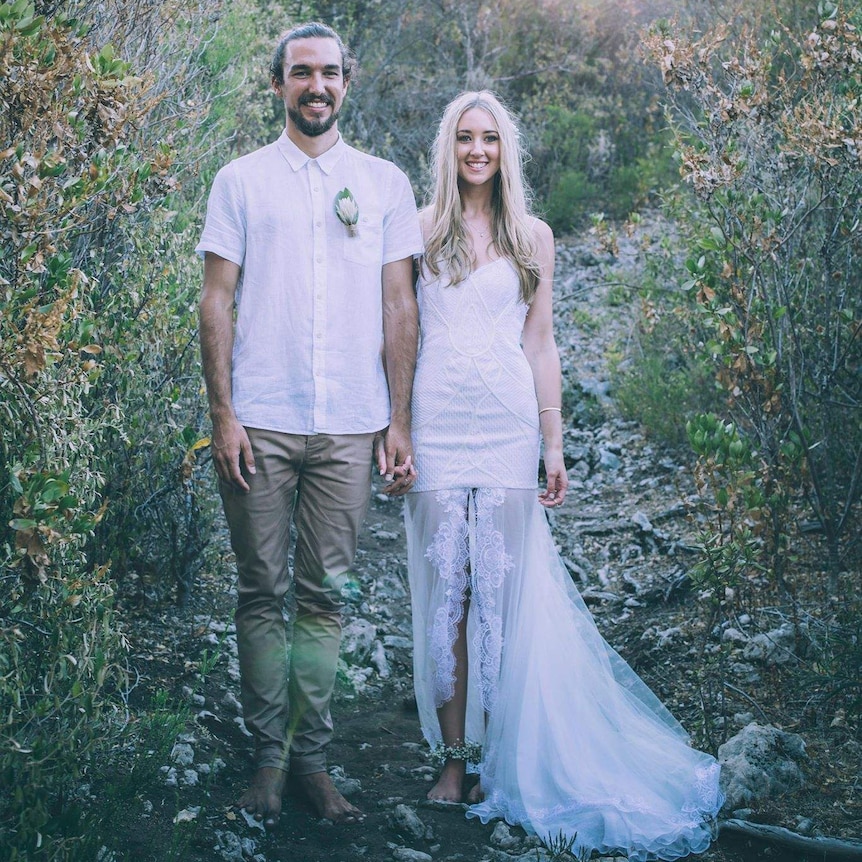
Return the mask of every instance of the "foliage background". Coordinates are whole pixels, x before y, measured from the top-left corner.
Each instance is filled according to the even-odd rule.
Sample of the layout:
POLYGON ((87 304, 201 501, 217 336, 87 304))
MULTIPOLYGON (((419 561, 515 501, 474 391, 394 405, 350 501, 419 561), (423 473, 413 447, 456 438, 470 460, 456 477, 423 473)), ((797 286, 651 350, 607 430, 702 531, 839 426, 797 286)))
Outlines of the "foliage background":
POLYGON ((362 72, 351 88, 342 126, 349 141, 406 169, 420 200, 426 187, 426 155, 442 107, 462 88, 493 88, 522 119, 537 207, 560 235, 619 220, 642 208, 663 206, 669 235, 629 295, 641 310, 633 350, 623 357, 616 382, 620 408, 660 438, 678 438, 687 421, 704 500, 703 562, 692 571, 727 615, 726 590, 778 603, 789 615, 825 633, 814 684, 825 698, 839 698, 858 722, 861 696, 847 669, 858 663, 859 548, 862 465, 860 307, 860 16, 852 4, 780 0, 761 12, 719 0, 593 2, 589 0, 354 0, 347 2, 76 0, 0 4, 0 510, 0 784, 16 789, 0 799, 0 858, 91 859, 104 843, 112 809, 130 789, 120 783, 96 811, 79 790, 123 750, 127 776, 149 769, 143 738, 169 738, 176 716, 154 704, 133 708, 122 622, 113 605, 117 589, 137 602, 185 601, 206 558, 216 509, 209 472, 207 428, 196 346, 196 305, 201 266, 192 254, 211 177, 230 158, 273 140, 284 122, 265 75, 276 34, 297 21, 318 18, 335 25, 358 55, 362 72), (803 550, 812 540, 803 523, 824 539, 823 586, 810 587, 803 550))

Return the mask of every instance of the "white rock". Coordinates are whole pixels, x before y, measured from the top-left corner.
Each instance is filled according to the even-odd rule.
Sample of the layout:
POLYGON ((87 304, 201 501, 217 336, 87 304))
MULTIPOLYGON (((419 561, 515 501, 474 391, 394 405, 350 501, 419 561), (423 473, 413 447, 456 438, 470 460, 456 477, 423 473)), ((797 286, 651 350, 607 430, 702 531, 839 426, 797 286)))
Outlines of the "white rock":
POLYGON ((631 519, 634 524, 640 528, 643 532, 650 533, 654 532, 654 527, 645 513, 641 512, 636 512, 631 519))
POLYGON ((517 836, 513 836, 509 827, 505 822, 501 821, 496 824, 490 838, 490 843, 494 846, 504 850, 510 850, 521 845, 521 840, 517 836))
POLYGON ((723 810, 732 811, 753 802, 799 789, 805 784, 799 763, 806 759, 805 746, 802 736, 785 732, 773 727, 752 723, 718 748, 718 758, 721 765, 721 787, 727 797, 723 810))
POLYGON ((428 830, 425 824, 414 810, 405 804, 400 804, 395 807, 392 817, 392 823, 394 828, 406 836, 410 836, 417 839, 425 839, 428 835, 428 830))
POLYGON ((393 859, 397 862, 433 862, 433 857, 429 854, 417 850, 401 847, 393 850, 393 859))
POLYGON ((251 738, 252 736, 251 732, 246 728, 243 718, 240 716, 234 717, 234 722, 245 736, 251 738))
POLYGON ((749 640, 743 653, 745 659, 759 661, 769 666, 774 665, 781 665, 796 661, 796 657, 794 652, 796 643, 796 630, 792 623, 786 622, 780 627, 769 632, 756 635, 749 640))
POLYGON ((357 618, 350 621, 342 630, 341 654, 350 665, 362 665, 369 656, 376 637, 376 627, 367 620, 357 618))
POLYGON ((386 655, 384 646, 380 640, 375 640, 372 649, 370 659, 371 662, 377 670, 380 677, 386 679, 390 677, 391 671, 389 663, 386 655))
POLYGON ((674 627, 670 627, 664 630, 655 631, 655 635, 658 640, 658 647, 662 648, 671 643, 682 633, 680 627, 676 626, 674 627))
POLYGON ((194 761, 194 749, 189 743, 181 742, 174 745, 170 755, 172 762, 181 767, 190 766, 194 761))
POLYGON ((232 709, 238 716, 243 714, 242 706, 235 694, 231 691, 227 691, 224 695, 221 700, 222 705, 232 709))
POLYGON ((217 855, 217 858, 226 862, 243 862, 243 844, 238 835, 228 831, 217 830, 215 833, 217 841, 216 845, 213 849, 217 855))
POLYGON ((357 779, 347 777, 342 766, 333 766, 329 771, 330 776, 335 787, 345 798, 349 798, 362 792, 362 787, 361 782, 357 779))
POLYGON ((251 814, 243 808, 239 808, 238 811, 241 817, 250 828, 259 830, 265 833, 265 827, 262 821, 257 819, 251 814))
POLYGON ((174 817, 173 822, 175 824, 187 822, 190 822, 196 819, 201 810, 201 806, 194 806, 182 810, 174 817))

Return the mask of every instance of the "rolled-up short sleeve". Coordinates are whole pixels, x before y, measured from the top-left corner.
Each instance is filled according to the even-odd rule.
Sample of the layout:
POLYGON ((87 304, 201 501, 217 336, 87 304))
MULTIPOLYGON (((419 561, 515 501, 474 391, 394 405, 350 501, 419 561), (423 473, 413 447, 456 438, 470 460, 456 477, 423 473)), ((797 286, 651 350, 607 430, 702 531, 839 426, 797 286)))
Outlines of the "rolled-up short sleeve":
POLYGON ((420 254, 423 249, 423 244, 415 200, 408 178, 402 171, 393 165, 386 214, 384 219, 383 264, 420 254))
POLYGON ((232 164, 230 164, 220 170, 216 176, 208 199, 206 219, 201 238, 195 250, 202 259, 206 252, 212 252, 240 266, 243 265, 245 255, 246 219, 242 191, 232 164))

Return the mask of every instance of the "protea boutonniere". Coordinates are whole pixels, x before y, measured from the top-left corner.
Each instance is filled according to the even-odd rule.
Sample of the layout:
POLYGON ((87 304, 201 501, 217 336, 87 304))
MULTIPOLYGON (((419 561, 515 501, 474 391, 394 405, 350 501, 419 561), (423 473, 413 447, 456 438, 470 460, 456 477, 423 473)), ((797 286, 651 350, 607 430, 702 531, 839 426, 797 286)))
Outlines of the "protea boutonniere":
POLYGON ((337 217, 347 228, 349 237, 354 237, 358 235, 358 230, 359 208, 349 188, 345 188, 336 195, 334 207, 337 217))

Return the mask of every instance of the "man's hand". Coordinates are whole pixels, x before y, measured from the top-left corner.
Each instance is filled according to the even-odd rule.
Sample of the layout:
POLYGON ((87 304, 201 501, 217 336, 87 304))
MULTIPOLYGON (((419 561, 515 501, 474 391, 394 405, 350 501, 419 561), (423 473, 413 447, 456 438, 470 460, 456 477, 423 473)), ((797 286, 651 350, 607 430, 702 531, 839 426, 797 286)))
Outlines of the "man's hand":
POLYGON ((410 490, 417 474, 412 462, 412 443, 409 433, 405 433, 399 426, 393 424, 376 435, 374 440, 375 456, 379 473, 389 483, 382 491, 390 496, 400 496, 410 490))
POLYGON ((256 471, 251 445, 245 429, 234 416, 228 419, 213 420, 213 428, 212 449, 214 462, 217 473, 222 480, 229 483, 235 488, 247 493, 250 489, 243 472, 243 466, 248 473, 253 475, 256 471))

